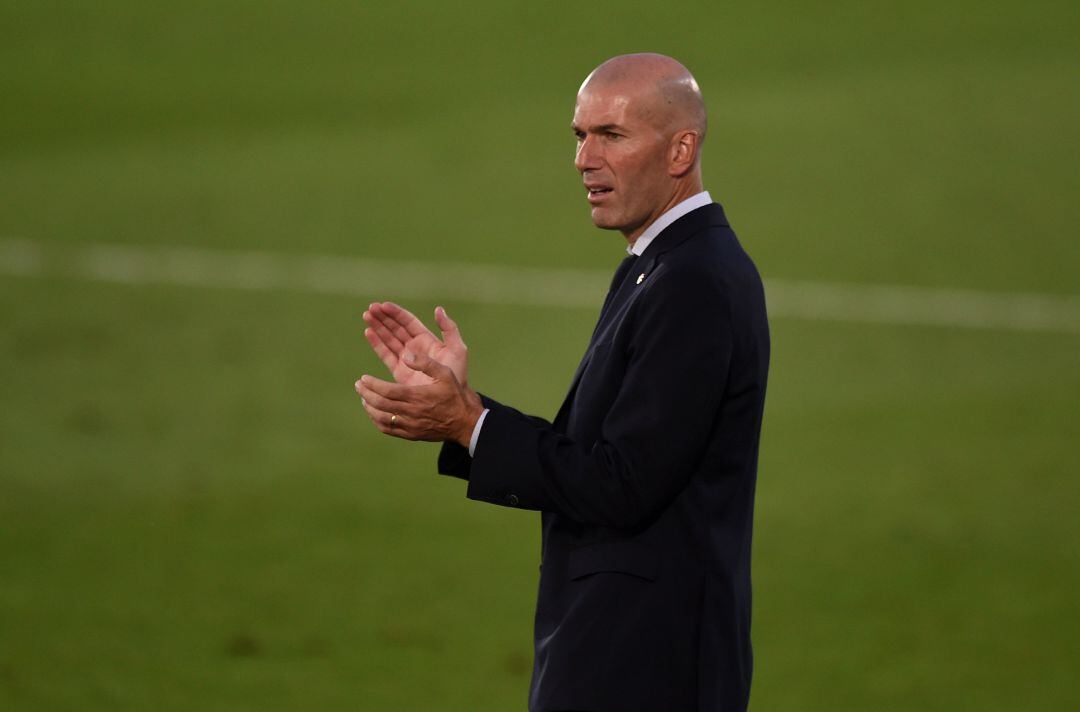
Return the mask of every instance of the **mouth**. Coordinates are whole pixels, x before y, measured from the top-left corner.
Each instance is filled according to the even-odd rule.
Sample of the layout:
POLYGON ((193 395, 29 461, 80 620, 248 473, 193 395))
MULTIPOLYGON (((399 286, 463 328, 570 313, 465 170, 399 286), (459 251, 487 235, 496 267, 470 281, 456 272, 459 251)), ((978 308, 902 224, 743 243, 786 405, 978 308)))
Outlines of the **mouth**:
POLYGON ((587 198, 590 203, 594 205, 604 200, 607 196, 613 192, 612 188, 604 186, 594 186, 592 187, 586 186, 587 190, 587 198))

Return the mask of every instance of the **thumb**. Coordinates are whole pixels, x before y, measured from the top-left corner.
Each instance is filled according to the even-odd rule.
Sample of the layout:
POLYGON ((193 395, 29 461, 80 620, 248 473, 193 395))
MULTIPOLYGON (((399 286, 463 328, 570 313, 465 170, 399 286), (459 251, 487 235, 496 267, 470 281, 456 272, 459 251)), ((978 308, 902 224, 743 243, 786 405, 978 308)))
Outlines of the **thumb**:
POLYGON ((408 366, 414 370, 422 372, 437 381, 446 382, 451 382, 455 380, 452 372, 448 367, 424 354, 415 352, 407 349, 403 355, 403 359, 408 366))
POLYGON ((451 319, 443 307, 440 306, 435 308, 435 319, 441 331, 444 343, 449 347, 456 351, 464 351, 466 347, 462 339, 457 325, 455 321, 451 319))

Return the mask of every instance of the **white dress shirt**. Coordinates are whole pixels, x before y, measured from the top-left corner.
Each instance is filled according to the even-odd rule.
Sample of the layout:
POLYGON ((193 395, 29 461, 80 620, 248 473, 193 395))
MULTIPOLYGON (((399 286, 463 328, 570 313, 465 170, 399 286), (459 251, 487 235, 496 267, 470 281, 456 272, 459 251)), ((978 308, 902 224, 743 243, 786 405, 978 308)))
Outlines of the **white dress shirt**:
MULTIPOLYGON (((641 256, 654 239, 665 229, 678 219, 690 212, 713 202, 710 195, 707 191, 703 191, 680 202, 664 213, 648 226, 644 232, 627 249, 627 253, 641 256)), ((490 409, 485 408, 476 423, 472 432, 468 449, 469 455, 473 457, 479 437, 482 425, 490 409)))
POLYGON ((641 256, 654 239, 665 229, 678 219, 690 212, 713 202, 710 195, 706 190, 694 195, 677 204, 664 213, 648 226, 632 245, 627 247, 627 252, 634 255, 641 256))

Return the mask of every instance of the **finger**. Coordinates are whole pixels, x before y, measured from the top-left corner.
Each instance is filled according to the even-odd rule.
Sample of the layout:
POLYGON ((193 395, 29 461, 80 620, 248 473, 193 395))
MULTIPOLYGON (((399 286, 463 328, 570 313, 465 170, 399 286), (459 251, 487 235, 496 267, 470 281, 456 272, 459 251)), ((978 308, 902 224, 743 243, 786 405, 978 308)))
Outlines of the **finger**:
POLYGON ((449 347, 457 351, 465 350, 465 345, 462 339, 457 325, 455 321, 451 319, 443 307, 439 306, 435 310, 435 319, 441 331, 444 343, 449 347))
POLYGON ((365 337, 378 357, 388 369, 392 373, 397 366, 399 362, 397 354, 393 352, 377 334, 375 330, 371 328, 367 328, 364 332, 365 337))
POLYGON ((366 401, 362 401, 362 405, 369 418, 376 427, 382 432, 386 433, 389 428, 389 422, 388 418, 385 418, 383 413, 369 405, 366 401))
POLYGON ((375 329, 378 335, 395 354, 400 354, 404 343, 410 338, 405 330, 382 310, 380 305, 376 303, 371 305, 365 313, 364 318, 369 327, 375 329))
POLYGON ((371 303, 363 314, 363 319, 368 325, 373 327, 387 317, 383 312, 379 303, 371 303))
POLYGON ((370 330, 372 330, 382 343, 384 345, 396 354, 401 353, 401 349, 395 347, 400 344, 400 340, 395 338, 391 332, 382 324, 382 320, 371 310, 376 306, 374 304, 364 312, 364 322, 370 330))
POLYGON ((457 382, 450 368, 443 364, 421 353, 417 353, 411 350, 406 350, 401 358, 405 364, 414 370, 421 371, 433 379, 438 382, 450 383, 457 382))
MULTIPOLYGON (((410 331, 391 315, 384 306, 383 304, 375 303, 370 306, 369 311, 372 313, 373 321, 372 325, 380 327, 386 331, 393 334, 395 339, 403 343, 409 340, 411 337, 410 331)), ((430 333, 421 323, 422 332, 430 333)))
POLYGON ((385 345, 399 358, 405 347, 405 341, 401 340, 398 335, 386 327, 385 323, 376 321, 372 328, 385 345))
POLYGON ((402 415, 415 415, 418 411, 418 405, 412 402, 393 400, 367 387, 361 378, 355 385, 356 391, 361 397, 364 403, 384 412, 402 415))
POLYGON ((362 397, 367 398, 367 393, 371 392, 389 400, 399 402, 403 408, 408 403, 418 402, 418 389, 423 387, 407 386, 382 380, 369 375, 364 375, 357 383, 357 389, 362 397))
MULTIPOLYGON (((432 333, 422 322, 419 318, 406 309, 392 302, 383 302, 381 305, 383 311, 412 337, 423 335, 432 333)), ((407 341, 407 338, 402 340, 407 341)))
POLYGON ((381 410, 364 401, 363 406, 369 417, 378 429, 385 434, 403 436, 402 417, 403 416, 381 410))

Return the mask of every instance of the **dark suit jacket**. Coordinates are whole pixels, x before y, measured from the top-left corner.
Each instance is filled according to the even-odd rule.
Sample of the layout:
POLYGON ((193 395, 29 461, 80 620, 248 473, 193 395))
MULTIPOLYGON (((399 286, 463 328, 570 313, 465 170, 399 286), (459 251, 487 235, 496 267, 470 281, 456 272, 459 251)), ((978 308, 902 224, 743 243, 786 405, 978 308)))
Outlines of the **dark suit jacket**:
POLYGON ((758 449, 769 354, 769 339, 762 284, 755 267, 740 246, 719 205, 711 203, 680 218, 660 234, 612 289, 565 401, 553 423, 525 415, 491 399, 473 458, 458 444, 445 444, 439 458, 439 472, 468 479, 469 498, 542 512, 542 561, 535 625, 535 657, 529 708, 534 711, 583 710, 606 712, 699 710, 706 712, 746 709, 752 669, 750 564, 752 519, 758 449))

